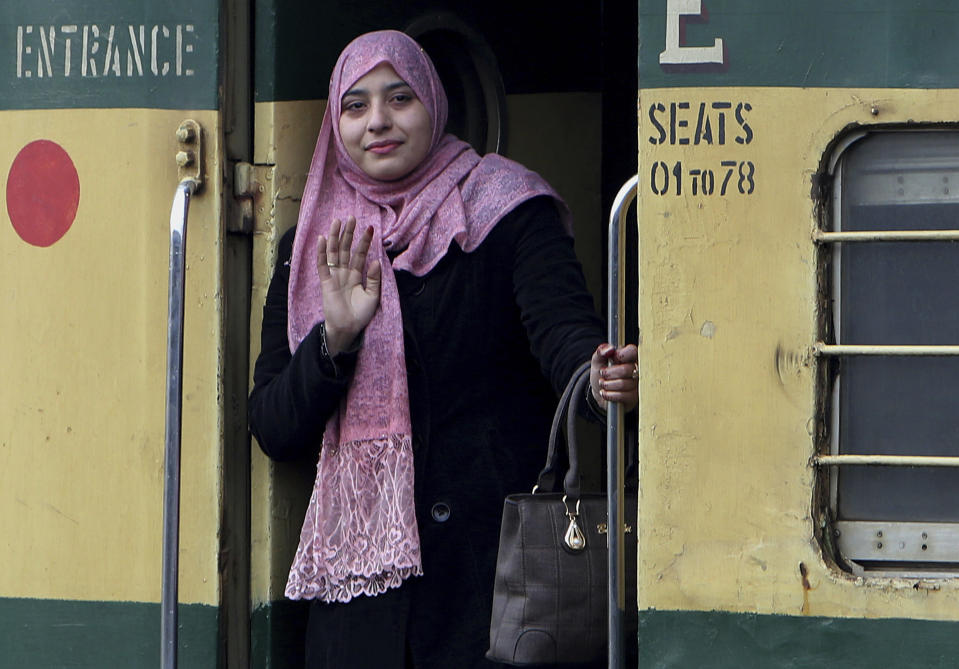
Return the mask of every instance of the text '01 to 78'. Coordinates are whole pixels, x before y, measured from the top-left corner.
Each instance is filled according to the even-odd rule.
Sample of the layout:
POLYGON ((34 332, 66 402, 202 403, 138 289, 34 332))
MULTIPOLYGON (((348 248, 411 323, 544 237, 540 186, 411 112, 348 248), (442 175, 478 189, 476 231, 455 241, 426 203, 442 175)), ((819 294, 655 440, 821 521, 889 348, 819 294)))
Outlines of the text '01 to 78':
POLYGON ((681 160, 652 160, 649 170, 649 188, 653 194, 662 196, 667 194, 701 196, 752 195, 756 189, 756 164, 751 160, 725 155, 717 155, 709 150, 717 148, 727 154, 730 147, 748 147, 757 136, 748 119, 753 105, 745 101, 718 100, 693 103, 687 101, 655 102, 648 107, 648 118, 652 126, 647 140, 654 146, 688 147, 703 156, 681 160))

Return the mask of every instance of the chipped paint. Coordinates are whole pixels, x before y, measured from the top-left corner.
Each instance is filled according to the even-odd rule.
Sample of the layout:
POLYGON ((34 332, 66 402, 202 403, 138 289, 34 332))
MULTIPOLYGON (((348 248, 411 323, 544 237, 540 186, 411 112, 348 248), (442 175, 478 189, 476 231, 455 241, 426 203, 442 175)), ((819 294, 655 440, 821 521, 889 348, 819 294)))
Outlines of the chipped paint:
POLYGON ((799 570, 803 592, 803 602, 801 611, 802 615, 810 615, 809 592, 812 588, 808 578, 808 571, 804 563, 800 561, 799 566, 799 570))

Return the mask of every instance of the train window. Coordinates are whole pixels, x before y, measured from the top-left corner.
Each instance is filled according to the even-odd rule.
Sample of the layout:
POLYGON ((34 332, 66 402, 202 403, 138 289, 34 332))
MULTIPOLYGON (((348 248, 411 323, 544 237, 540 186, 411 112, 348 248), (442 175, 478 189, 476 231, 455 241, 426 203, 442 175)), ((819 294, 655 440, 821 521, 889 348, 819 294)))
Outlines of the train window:
POLYGON ((431 57, 447 93, 449 105, 447 131, 467 141, 481 154, 492 152, 506 154, 506 104, 505 89, 493 50, 483 36, 450 12, 432 12, 414 20, 404 31, 419 42, 431 57))
POLYGON ((829 452, 817 458, 828 478, 835 544, 840 560, 855 572, 959 574, 959 374, 959 138, 959 131, 870 132, 849 143, 836 160, 832 185, 832 229, 817 236, 827 247, 829 315, 818 350, 828 363, 829 452))

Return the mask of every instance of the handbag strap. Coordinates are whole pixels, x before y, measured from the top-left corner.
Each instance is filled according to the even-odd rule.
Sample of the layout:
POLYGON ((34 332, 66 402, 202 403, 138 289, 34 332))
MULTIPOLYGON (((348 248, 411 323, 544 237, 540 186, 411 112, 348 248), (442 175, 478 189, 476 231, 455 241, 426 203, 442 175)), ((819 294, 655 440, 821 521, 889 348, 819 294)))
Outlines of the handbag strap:
POLYGON ((569 467, 564 482, 564 488, 572 508, 576 508, 580 495, 580 480, 578 466, 578 447, 576 436, 575 423, 585 396, 585 388, 589 381, 589 374, 590 368, 588 363, 584 372, 580 374, 572 391, 569 407, 567 411, 567 447, 569 459, 569 467))
MULTIPOLYGON (((561 432, 561 427, 564 417, 573 416, 572 420, 567 420, 567 442, 570 455, 570 470, 574 469, 574 461, 578 462, 576 455, 572 453, 575 449, 575 431, 573 427, 578 410, 581 402, 580 397, 583 393, 583 383, 588 382, 591 362, 587 361, 576 368, 565 388, 558 403, 552 422, 548 446, 548 451, 545 466, 538 476, 535 490, 552 491, 555 481, 556 462, 558 455, 557 445, 561 432)), ((578 498, 578 466, 575 466, 576 490, 578 498)), ((568 471, 567 480, 571 477, 568 471)))

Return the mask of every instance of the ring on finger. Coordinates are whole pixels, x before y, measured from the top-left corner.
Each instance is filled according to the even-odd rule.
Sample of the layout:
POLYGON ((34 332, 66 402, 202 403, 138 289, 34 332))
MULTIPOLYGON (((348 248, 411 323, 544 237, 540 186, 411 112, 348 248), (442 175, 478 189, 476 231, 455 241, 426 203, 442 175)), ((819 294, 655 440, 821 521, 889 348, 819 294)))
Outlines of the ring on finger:
POLYGON ((634 379, 638 379, 639 375, 638 368, 638 363, 634 363, 634 366, 632 374, 632 378, 634 379))
POLYGON ((328 261, 327 260, 327 265, 332 268, 334 267, 338 267, 338 265, 336 262, 328 261))

